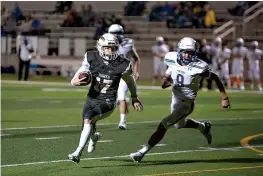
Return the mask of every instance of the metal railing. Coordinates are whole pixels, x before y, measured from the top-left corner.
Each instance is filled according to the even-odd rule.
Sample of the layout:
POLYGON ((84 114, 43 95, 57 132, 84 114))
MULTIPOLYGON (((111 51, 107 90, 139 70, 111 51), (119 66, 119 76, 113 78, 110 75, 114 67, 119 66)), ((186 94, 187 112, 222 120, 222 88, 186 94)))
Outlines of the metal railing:
POLYGON ((250 21, 255 18, 262 13, 263 13, 263 1, 261 1, 259 2, 245 11, 243 15, 243 24, 242 22, 243 32, 242 30, 243 38, 246 34, 247 30, 247 23, 250 21))
POLYGON ((213 31, 213 34, 215 38, 219 37, 223 39, 227 36, 232 33, 232 40, 234 41, 236 37, 236 27, 234 26, 234 22, 235 21, 231 20, 229 21, 213 31))

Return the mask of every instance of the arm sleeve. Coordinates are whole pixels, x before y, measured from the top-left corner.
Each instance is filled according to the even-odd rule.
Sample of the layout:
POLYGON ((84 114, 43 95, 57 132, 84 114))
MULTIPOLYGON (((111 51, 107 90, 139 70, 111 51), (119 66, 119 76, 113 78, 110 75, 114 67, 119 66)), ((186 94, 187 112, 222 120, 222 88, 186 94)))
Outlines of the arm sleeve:
POLYGON ((90 65, 87 60, 87 52, 84 56, 82 64, 78 70, 75 74, 71 81, 71 83, 73 86, 72 82, 75 78, 76 79, 81 72, 89 72, 90 68, 90 65))
POLYGON ((208 66, 206 66, 202 73, 199 75, 202 76, 204 78, 210 78, 211 74, 211 72, 208 66))
POLYGON ((133 77, 131 63, 129 65, 123 74, 122 78, 126 83, 128 87, 131 94, 131 97, 137 97, 137 89, 135 81, 133 77))
POLYGON ((172 69, 173 68, 169 67, 168 68, 165 73, 165 74, 170 75, 171 75, 172 71, 172 69))

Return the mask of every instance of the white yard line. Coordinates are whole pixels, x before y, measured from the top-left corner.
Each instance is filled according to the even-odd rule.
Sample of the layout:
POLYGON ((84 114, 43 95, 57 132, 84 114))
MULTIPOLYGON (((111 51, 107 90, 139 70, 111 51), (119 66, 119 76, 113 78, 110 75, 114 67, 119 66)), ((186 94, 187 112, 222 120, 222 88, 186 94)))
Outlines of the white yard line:
MULTIPOLYGON (((230 147, 228 148, 212 148, 215 150, 208 149, 204 149, 190 150, 186 150, 170 152, 151 153, 145 155, 151 156, 162 155, 172 154, 185 153, 201 152, 205 152, 222 151, 234 151, 232 150, 235 149, 244 149, 248 147, 230 147)), ((32 162, 26 163, 15 164, 1 165, 2 168, 7 167, 23 166, 28 165, 32 165, 45 164, 54 163, 69 162, 73 162, 70 160, 55 160, 53 161, 32 162)), ((121 155, 117 156, 110 156, 102 157, 86 158, 80 159, 83 160, 97 160, 106 159, 121 158, 125 158, 130 156, 128 155, 121 155)), ((252 146, 255 147, 262 147, 262 145, 255 145, 257 146, 252 146)), ((238 150, 234 150, 235 151, 240 151, 238 150)), ((131 161, 132 163, 132 160, 131 161)))
MULTIPOLYGON (((4 131, 13 130, 18 130, 35 129, 40 129, 57 128, 62 128, 73 127, 77 127, 81 125, 59 125, 57 126, 48 126, 30 127, 24 127, 12 128, 8 128, 0 129, 4 131)), ((263 120, 263 118, 259 117, 254 117, 256 118, 222 118, 206 119, 202 119, 194 118, 202 121, 208 120, 211 121, 227 121, 244 120, 263 120)), ((162 120, 157 120, 159 121, 149 121, 131 122, 127 122, 127 124, 138 124, 157 123, 161 121, 162 120)), ((115 123, 99 123, 96 125, 100 126, 115 125, 117 124, 117 122, 115 123)))
MULTIPOLYGON (((1 80, 2 83, 9 83, 16 84, 33 85, 46 85, 63 86, 71 86, 70 82, 66 83, 50 82, 34 81, 23 81, 7 80, 1 80)), ((171 87, 166 89, 163 89, 159 86, 143 86, 137 85, 138 89, 156 90, 171 90, 171 87)), ((242 93, 263 94, 263 92, 248 90, 244 91, 238 90, 227 90, 227 92, 240 93, 242 93)), ((78 89, 76 90, 82 91, 84 91, 80 89, 78 89)))
POLYGON ((46 140, 55 139, 59 139, 63 137, 48 137, 46 138, 34 138, 37 140, 46 140))
POLYGON ((100 140, 97 142, 102 143, 114 142, 112 141, 114 140, 100 140))

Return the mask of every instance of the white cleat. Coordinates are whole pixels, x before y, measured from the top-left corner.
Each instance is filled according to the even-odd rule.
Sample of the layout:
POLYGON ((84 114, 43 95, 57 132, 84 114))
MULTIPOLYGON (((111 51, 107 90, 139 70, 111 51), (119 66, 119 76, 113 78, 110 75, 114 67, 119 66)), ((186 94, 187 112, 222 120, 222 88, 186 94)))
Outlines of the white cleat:
POLYGON ((102 135, 98 132, 95 132, 97 133, 93 133, 95 134, 90 138, 87 151, 89 152, 87 153, 90 153, 94 151, 95 149, 96 144, 98 140, 99 140, 102 135))
POLYGON ((120 121, 118 127, 120 128, 118 129, 125 130, 126 130, 126 121, 120 121))
POLYGON ((245 90, 245 86, 241 86, 240 89, 241 90, 245 90))
POLYGON ((135 162, 141 162, 141 161, 144 156, 144 154, 143 154, 138 151, 139 152, 132 153, 130 154, 130 158, 135 162))
POLYGON ((73 153, 68 155, 68 159, 73 161, 74 162, 79 163, 80 161, 81 154, 77 154, 73 153))

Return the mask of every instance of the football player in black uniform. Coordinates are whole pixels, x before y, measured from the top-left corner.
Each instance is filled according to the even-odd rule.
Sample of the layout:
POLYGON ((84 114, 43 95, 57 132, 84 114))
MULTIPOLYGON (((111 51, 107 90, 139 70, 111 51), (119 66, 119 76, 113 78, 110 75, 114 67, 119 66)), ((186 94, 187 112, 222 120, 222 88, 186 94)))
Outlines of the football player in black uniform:
POLYGON ((117 52, 119 46, 118 39, 112 34, 107 33, 99 38, 96 46, 98 51, 92 51, 88 52, 84 55, 84 59, 81 66, 71 81, 72 86, 87 86, 91 81, 91 84, 85 105, 84 106, 82 115, 83 121, 83 126, 78 147, 73 153, 68 155, 68 159, 78 163, 83 150, 88 140, 89 140, 88 149, 89 153, 95 151, 95 146, 100 137, 100 133, 96 132, 96 123, 97 121, 107 117, 112 113, 115 108, 116 101, 117 97, 117 92, 121 78, 126 82, 130 91, 131 95, 132 103, 136 111, 140 111, 144 108, 142 104, 138 98, 136 85, 133 77, 132 70, 132 62, 127 59, 122 55, 117 52), (89 75, 90 79, 85 78, 78 76, 83 73, 87 73, 89 75))

